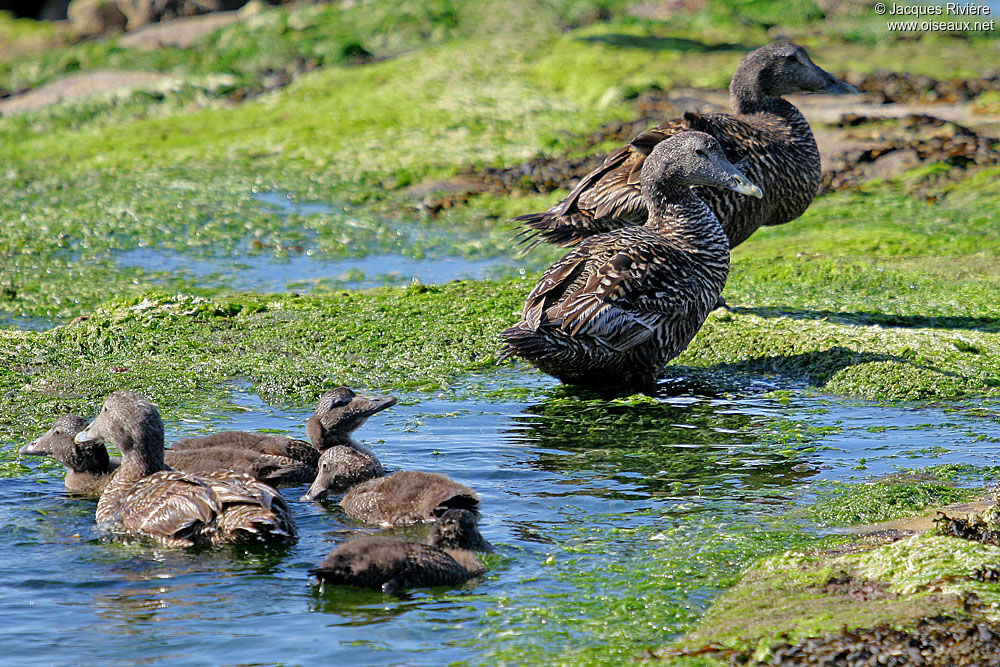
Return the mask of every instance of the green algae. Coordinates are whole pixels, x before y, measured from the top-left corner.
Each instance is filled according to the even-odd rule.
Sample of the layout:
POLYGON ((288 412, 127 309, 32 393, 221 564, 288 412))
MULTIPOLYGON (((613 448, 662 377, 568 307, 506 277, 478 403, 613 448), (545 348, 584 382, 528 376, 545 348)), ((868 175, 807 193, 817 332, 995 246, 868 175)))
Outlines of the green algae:
POLYGON ((860 484, 837 484, 823 491, 822 499, 809 510, 821 524, 836 526, 846 526, 862 524, 872 524, 911 515, 925 509, 970 500, 983 494, 981 490, 957 487, 931 481, 912 483, 889 480, 881 480, 870 483, 860 484))
POLYGON ((903 627, 922 618, 941 616, 965 617, 969 613, 964 603, 972 595, 976 595, 978 612, 995 619, 1000 601, 1000 586, 978 580, 977 571, 996 562, 1000 552, 999 548, 926 533, 860 553, 834 557, 791 551, 762 560, 746 574, 739 584, 720 598, 692 631, 675 643, 680 647, 697 647, 710 640, 735 648, 753 651, 759 658, 767 657, 769 646, 778 641, 794 642, 807 636, 819 636, 848 627, 869 627, 885 622, 903 627), (865 596, 862 605, 850 594, 852 587, 865 596))

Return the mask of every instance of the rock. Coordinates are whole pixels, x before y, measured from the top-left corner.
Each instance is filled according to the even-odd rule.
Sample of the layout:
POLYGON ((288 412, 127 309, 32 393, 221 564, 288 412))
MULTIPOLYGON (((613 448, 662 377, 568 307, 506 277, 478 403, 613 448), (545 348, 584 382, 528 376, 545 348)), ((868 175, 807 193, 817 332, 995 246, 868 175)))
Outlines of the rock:
POLYGON ((124 30, 127 23, 127 19, 124 13, 119 9, 115 0, 73 0, 67 10, 69 22, 74 32, 81 37, 91 37, 101 35, 109 32, 124 30))

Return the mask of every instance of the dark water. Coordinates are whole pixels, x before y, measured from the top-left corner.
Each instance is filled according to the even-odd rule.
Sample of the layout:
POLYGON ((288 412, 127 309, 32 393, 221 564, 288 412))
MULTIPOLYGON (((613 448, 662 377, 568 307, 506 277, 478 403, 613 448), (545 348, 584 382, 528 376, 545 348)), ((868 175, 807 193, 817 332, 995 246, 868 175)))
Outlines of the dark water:
MULTIPOLYGON (((750 396, 731 400, 682 396, 638 405, 581 403, 557 398, 497 403, 403 395, 400 405, 374 418, 358 435, 376 450, 388 468, 437 470, 473 486, 482 495, 482 531, 500 550, 489 559, 490 574, 457 590, 416 590, 398 598, 349 588, 316 593, 305 572, 357 528, 329 505, 291 502, 302 537, 292 548, 255 554, 174 551, 107 542, 93 532, 93 502, 65 497, 60 480, 40 471, 4 481, 0 500, 0 661, 12 664, 150 664, 442 664, 455 661, 495 662, 501 655, 530 662, 563 660, 587 644, 622 648, 628 655, 641 645, 661 643, 696 619, 725 580, 768 546, 745 547, 750 524, 781 520, 824 480, 862 480, 906 468, 945 463, 994 464, 1000 451, 1000 426, 995 418, 970 419, 936 408, 881 408, 819 396, 750 396), (614 635, 614 616, 604 598, 627 597, 650 559, 656 559, 663 582, 641 605, 651 622, 623 639, 614 635), (735 553, 716 563, 712 552, 729 549, 735 553), (551 607, 557 611, 548 624, 538 621, 551 607), (713 562, 715 569, 692 570, 700 562, 713 562), (866 458, 866 471, 854 469, 866 458)), ((298 434, 311 411, 277 409, 236 388, 237 409, 226 422, 168 424, 168 439, 212 428, 273 429, 298 434)), ((297 499, 303 489, 291 489, 286 496, 297 499)), ((420 528, 404 532, 419 539, 420 528)))

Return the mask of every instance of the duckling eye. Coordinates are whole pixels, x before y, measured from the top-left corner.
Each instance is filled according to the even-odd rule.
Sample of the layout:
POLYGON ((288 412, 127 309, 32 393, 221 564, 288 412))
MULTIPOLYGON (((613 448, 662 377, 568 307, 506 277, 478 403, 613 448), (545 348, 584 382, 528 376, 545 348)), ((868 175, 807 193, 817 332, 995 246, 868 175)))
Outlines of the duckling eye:
POLYGON ((699 156, 706 156, 706 152, 700 148, 695 150, 695 154, 699 156))
POLYGON ((794 62, 797 61, 797 57, 795 53, 791 54, 790 54, 785 57, 786 61, 790 62, 794 62))

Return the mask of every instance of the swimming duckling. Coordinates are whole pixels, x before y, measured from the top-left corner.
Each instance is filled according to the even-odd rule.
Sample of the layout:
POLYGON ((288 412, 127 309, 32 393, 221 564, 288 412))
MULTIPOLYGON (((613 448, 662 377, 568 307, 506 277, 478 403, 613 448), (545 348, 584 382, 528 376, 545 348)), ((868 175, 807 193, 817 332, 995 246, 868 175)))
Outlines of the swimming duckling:
POLYGON ((471 549, 459 545, 490 545, 479 532, 472 511, 453 509, 445 513, 431 531, 427 544, 406 541, 395 538, 372 536, 357 538, 342 544, 328 554, 319 567, 311 571, 321 585, 326 583, 380 589, 387 595, 406 588, 430 586, 457 585, 487 571, 471 549))
POLYGON ((314 414, 307 420, 306 431, 311 443, 303 440, 242 431, 223 432, 204 437, 182 439, 172 446, 177 451, 220 446, 249 449, 268 454, 282 456, 300 461, 308 466, 303 477, 295 480, 290 483, 310 482, 314 478, 321 453, 335 446, 351 447, 366 453, 371 451, 354 441, 351 435, 373 415, 396 404, 398 398, 391 396, 366 396, 358 395, 347 387, 340 387, 322 394, 314 414))
POLYGON ((368 523, 392 526, 435 520, 450 509, 457 508, 478 512, 479 498, 474 490, 441 474, 417 471, 399 471, 387 476, 368 480, 351 488, 340 501, 341 507, 350 518, 368 523))
POLYGON ((226 471, 198 474, 172 470, 164 463, 163 424, 156 407, 146 399, 130 391, 118 391, 107 397, 100 413, 85 430, 74 436, 78 444, 111 441, 123 452, 122 463, 113 474, 98 502, 96 517, 98 523, 117 533, 148 537, 167 547, 186 547, 201 544, 221 545, 227 544, 287 543, 296 540, 296 528, 286 503, 276 490, 246 474, 226 471))
POLYGON ((527 237, 569 246, 593 235, 644 222, 648 216, 639 174, 654 147, 669 137, 690 129, 706 132, 720 142, 730 162, 739 162, 741 172, 764 191, 761 199, 740 198, 730 191, 697 185, 695 191, 719 219, 732 248, 740 244, 761 226, 785 224, 801 216, 817 194, 821 174, 820 157, 813 133, 799 110, 781 96, 801 92, 852 94, 858 91, 815 65, 801 46, 781 41, 754 50, 740 61, 729 88, 733 114, 708 114, 686 113, 682 119, 670 120, 639 134, 631 142, 608 156, 602 166, 583 177, 567 197, 547 211, 514 218, 528 227, 527 237))
POLYGON ((319 460, 316 475, 308 491, 299 499, 305 501, 313 501, 331 492, 335 493, 342 492, 364 481, 382 476, 384 472, 382 465, 373 452, 363 445, 357 444, 352 447, 341 445, 334 446, 324 451, 319 460))
MULTIPOLYGON (((76 495, 100 495, 114 471, 118 468, 121 459, 109 456, 104 442, 75 443, 75 436, 87 428, 87 421, 77 415, 64 415, 42 436, 20 449, 23 455, 47 455, 66 466, 67 472, 64 482, 67 492, 76 495)), ((279 483, 301 483, 312 479, 312 470, 299 461, 280 456, 260 453, 252 450, 222 447, 179 451, 165 450, 164 459, 169 468, 196 473, 227 469, 248 474, 260 481, 273 485, 279 483)))
POLYGON ((586 239, 548 269, 526 299, 521 321, 500 333, 507 347, 499 361, 515 355, 564 382, 599 386, 620 385, 647 388, 655 382, 665 364, 685 349, 717 303, 729 272, 729 242, 719 220, 690 187, 695 185, 721 187, 760 198, 761 191, 727 160, 718 141, 703 132, 686 131, 659 142, 642 164, 641 186, 650 216, 644 226, 622 228, 586 239))

